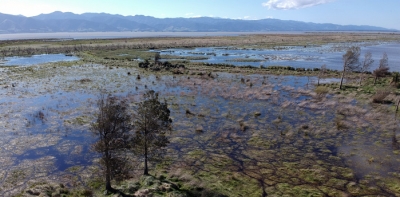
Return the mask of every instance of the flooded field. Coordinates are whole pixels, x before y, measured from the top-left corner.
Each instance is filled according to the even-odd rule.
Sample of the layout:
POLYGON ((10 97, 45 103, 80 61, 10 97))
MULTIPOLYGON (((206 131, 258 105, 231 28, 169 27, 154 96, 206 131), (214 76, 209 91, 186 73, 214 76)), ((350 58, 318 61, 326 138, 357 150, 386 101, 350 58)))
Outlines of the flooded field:
POLYGON ((362 51, 361 58, 368 51, 372 53, 375 62, 371 68, 371 71, 379 66, 379 59, 381 59, 384 52, 388 53, 389 61, 389 65, 391 65, 391 71, 400 71, 400 58, 398 54, 398 50, 400 47, 400 43, 337 43, 339 44, 315 45, 291 46, 275 47, 271 49, 258 49, 256 45, 254 49, 250 48, 224 47, 226 48, 216 47, 212 47, 189 49, 171 49, 160 51, 162 56, 174 59, 180 58, 189 60, 193 62, 202 62, 212 64, 230 64, 238 66, 248 66, 248 65, 256 67, 265 66, 290 66, 296 68, 319 68, 325 64, 329 70, 342 70, 342 56, 348 47, 353 46, 360 46, 362 51))
POLYGON ((95 102, 101 90, 120 96, 126 96, 134 101, 147 90, 152 89, 160 93, 168 102, 173 123, 167 157, 168 163, 167 168, 178 176, 188 173, 199 182, 208 183, 207 187, 232 195, 260 196, 264 192, 274 195, 289 195, 303 192, 319 196, 327 193, 331 195, 354 194, 391 194, 398 192, 400 161, 397 129, 400 123, 384 113, 376 111, 370 106, 339 95, 318 95, 314 92, 316 77, 276 76, 272 75, 215 73, 202 76, 144 74, 132 67, 110 67, 97 64, 80 64, 55 67, 56 62, 37 66, 2 69, 2 76, 7 75, 0 90, 0 108, 3 113, 0 124, 2 139, 0 143, 0 194, 7 196, 29 185, 34 181, 61 181, 68 186, 86 185, 97 169, 97 155, 89 149, 95 139, 90 132, 90 125, 94 118, 95 102), (381 184, 388 185, 382 189, 381 184), (142 79, 136 78, 139 73, 142 79))
MULTIPOLYGON (((387 35, 392 40, 384 40, 386 35, 374 34, 365 34, 362 41, 348 42, 356 37, 353 33, 342 36, 317 34, 285 35, 264 35, 203 38, 108 40, 71 40, 55 42, 24 41, 9 41, 0 48, 2 56, 0 72, 0 134, 0 196, 25 195, 35 187, 49 188, 51 183, 67 189, 81 188, 103 194, 101 171, 98 154, 92 151, 92 145, 97 139, 91 131, 97 109, 96 102, 102 92, 125 98, 133 109, 147 90, 155 90, 166 101, 171 112, 172 130, 168 133, 169 143, 162 162, 150 166, 150 174, 172 180, 184 190, 202 191, 206 190, 225 196, 400 196, 400 129, 399 114, 395 115, 395 108, 400 94, 399 83, 394 75, 378 78, 375 85, 373 75, 354 73, 346 74, 344 89, 339 90, 340 72, 297 71, 265 69, 259 68, 276 65, 300 68, 318 68, 325 63, 328 69, 342 70, 342 56, 349 46, 361 46, 362 55, 368 51, 372 52, 375 62, 371 70, 376 68, 384 51, 388 54, 390 71, 400 71, 398 49, 400 45, 396 35, 387 35), (138 66, 146 61, 159 66, 163 64, 154 60, 157 51, 161 53, 161 61, 170 61, 169 67, 153 69, 138 66), (56 54, 25 57, 15 56, 27 53, 43 54, 43 45, 56 54), (373 98, 381 92, 387 97, 380 102, 372 103, 373 98), (206 65, 201 62, 213 64, 228 64, 237 66, 206 65), (10 50, 5 47, 7 43, 16 45, 10 50), (328 38, 340 40, 336 42, 327 42, 328 38), (383 41, 372 41, 381 35, 383 41), (64 56, 66 51, 77 56, 64 56), (318 38, 318 43, 309 41, 318 38)), ((130 176, 134 177, 143 173, 142 159, 132 159, 130 176)), ((128 190, 129 184, 121 183, 121 187, 128 190)))

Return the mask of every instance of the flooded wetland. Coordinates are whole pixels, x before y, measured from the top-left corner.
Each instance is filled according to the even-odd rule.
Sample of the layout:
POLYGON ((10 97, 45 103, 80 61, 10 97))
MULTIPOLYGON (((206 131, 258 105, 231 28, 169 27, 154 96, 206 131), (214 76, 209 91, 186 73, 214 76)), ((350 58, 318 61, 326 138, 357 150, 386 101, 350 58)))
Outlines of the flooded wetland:
MULTIPOLYGON (((90 132, 97 108, 96 103, 102 91, 130 100, 130 106, 135 106, 146 90, 154 90, 166 99, 172 120, 172 129, 168 134, 169 142, 162 162, 150 166, 150 174, 169 178, 186 191, 210 191, 215 196, 400 196, 400 114, 395 112, 400 93, 399 86, 390 85, 393 74, 378 79, 378 83, 374 86, 374 77, 369 73, 365 74, 363 85, 357 83, 361 73, 350 73, 346 79, 346 88, 339 90, 339 84, 343 62, 342 56, 351 45, 360 46, 363 54, 367 51, 372 51, 375 62, 369 71, 376 69, 383 52, 388 53, 390 72, 400 72, 399 48, 400 44, 400 34, 350 33, 312 33, 297 35, 254 35, 227 37, 187 38, 145 38, 98 40, 34 41, 4 41, 0 47, 0 109, 2 113, 0 119, 0 196, 29 196, 38 186, 60 184, 71 190, 91 190, 95 196, 102 196, 104 189, 95 185, 101 178, 98 155, 91 148, 97 137, 90 132), (142 68, 143 62, 153 63, 158 53, 161 62, 167 61, 178 67, 142 68), (372 103, 372 97, 382 89, 390 91, 383 103, 372 103), (324 63, 329 70, 323 74, 318 70, 324 63), (43 56, 45 50, 55 52, 43 56)), ((137 179, 143 168, 140 161, 133 161, 130 178, 137 179)), ((122 182, 120 189, 131 195, 128 182, 122 182)))

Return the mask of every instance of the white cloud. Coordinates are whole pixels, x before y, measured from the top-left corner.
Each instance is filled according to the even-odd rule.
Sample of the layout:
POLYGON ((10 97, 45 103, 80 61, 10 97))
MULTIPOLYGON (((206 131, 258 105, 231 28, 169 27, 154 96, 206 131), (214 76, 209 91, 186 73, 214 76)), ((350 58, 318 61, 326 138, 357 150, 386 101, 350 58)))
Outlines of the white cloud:
POLYGON ((267 0, 269 1, 262 4, 265 7, 276 9, 285 9, 283 10, 292 9, 298 9, 303 8, 310 7, 331 2, 336 1, 334 0, 267 0))
MULTIPOLYGON (((73 10, 68 8, 70 7, 64 5, 60 7, 59 6, 44 2, 45 1, 38 2, 30 0, 1 0, 0 13, 12 14, 15 15, 21 14, 25 16, 33 16, 38 15, 44 13, 50 13, 56 11, 61 11, 65 12, 73 10)), ((74 12, 77 13, 76 9, 74 12)))
POLYGON ((229 17, 223 17, 221 18, 227 19, 242 20, 258 20, 260 19, 255 17, 249 16, 244 16, 242 17, 231 18, 229 17))

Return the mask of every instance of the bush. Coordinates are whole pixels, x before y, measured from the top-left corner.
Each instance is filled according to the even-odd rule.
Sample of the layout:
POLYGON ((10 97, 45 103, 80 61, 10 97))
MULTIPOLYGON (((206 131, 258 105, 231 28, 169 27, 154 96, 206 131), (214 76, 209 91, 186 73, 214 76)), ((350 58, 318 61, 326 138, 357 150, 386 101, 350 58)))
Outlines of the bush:
POLYGON ((384 90, 378 90, 374 96, 372 98, 372 102, 375 103, 384 103, 384 99, 390 94, 390 91, 384 90))
POLYGON ((85 197, 89 197, 93 196, 93 192, 90 190, 84 189, 86 190, 81 191, 81 195, 85 197))
POLYGON ((329 92, 329 88, 325 86, 319 86, 315 88, 315 94, 316 92, 318 96, 321 96, 327 94, 329 92))

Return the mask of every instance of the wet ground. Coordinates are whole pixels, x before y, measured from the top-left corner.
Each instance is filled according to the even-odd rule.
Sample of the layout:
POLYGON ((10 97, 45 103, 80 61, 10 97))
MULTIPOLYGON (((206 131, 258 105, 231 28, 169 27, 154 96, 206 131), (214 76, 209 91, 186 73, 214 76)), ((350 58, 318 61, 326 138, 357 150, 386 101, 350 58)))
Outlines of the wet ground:
POLYGON ((173 130, 170 137, 171 141, 167 156, 173 169, 189 170, 195 177, 207 183, 214 183, 210 187, 235 196, 239 193, 257 197, 263 192, 279 195, 308 191, 317 195, 327 194, 387 194, 400 192, 397 187, 400 155, 397 139, 399 123, 385 112, 376 111, 373 106, 339 95, 318 95, 314 92, 316 77, 305 77, 214 73, 210 76, 204 75, 165 75, 145 74, 131 67, 112 67, 95 64, 77 63, 71 66, 61 66, 56 63, 28 67, 2 68, 2 79, 0 93, 0 109, 2 113, 0 124, 1 139, 0 144, 0 194, 8 195, 26 186, 31 180, 60 180, 68 186, 83 185, 95 172, 97 155, 90 151, 90 145, 95 139, 90 132, 90 124, 93 120, 96 109, 95 102, 101 90, 137 101, 142 93, 150 89, 157 91, 168 101, 173 121, 173 130), (382 189, 379 184, 390 185, 382 189))

